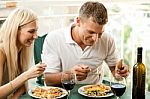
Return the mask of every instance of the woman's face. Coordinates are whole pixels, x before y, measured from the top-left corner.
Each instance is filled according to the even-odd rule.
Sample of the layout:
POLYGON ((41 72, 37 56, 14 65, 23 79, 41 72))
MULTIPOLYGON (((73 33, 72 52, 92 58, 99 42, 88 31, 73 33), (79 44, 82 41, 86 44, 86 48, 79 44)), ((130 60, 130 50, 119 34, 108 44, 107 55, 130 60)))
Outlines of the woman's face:
POLYGON ((17 45, 19 45, 21 47, 27 47, 31 46, 31 45, 33 42, 37 37, 37 28, 38 30, 37 26, 37 22, 36 21, 32 21, 34 22, 31 22, 25 25, 20 27, 18 31, 17 43, 16 41, 17 45))

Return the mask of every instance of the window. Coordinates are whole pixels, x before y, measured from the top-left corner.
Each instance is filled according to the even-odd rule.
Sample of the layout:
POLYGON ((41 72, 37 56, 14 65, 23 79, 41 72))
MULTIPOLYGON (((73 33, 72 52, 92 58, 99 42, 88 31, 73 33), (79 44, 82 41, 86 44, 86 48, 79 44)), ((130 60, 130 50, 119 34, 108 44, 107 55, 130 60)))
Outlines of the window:
MULTIPOLYGON (((136 50, 138 46, 143 46, 144 50, 143 61, 147 68, 147 75, 150 75, 150 57, 149 59, 150 53, 150 43, 149 39, 150 27, 150 3, 146 0, 96 0, 102 2, 106 5, 109 15, 109 21, 107 25, 106 31, 114 35, 118 49, 118 55, 122 58, 124 58, 125 63, 129 65, 131 70, 136 61, 136 50)), ((22 6, 30 8, 34 10, 39 16, 39 32, 38 30, 39 35, 42 35, 47 33, 51 31, 62 27, 66 27, 69 23, 73 21, 75 16, 78 14, 78 9, 82 3, 87 0, 71 0, 66 1, 60 0, 29 0, 23 1, 25 0, 20 0, 17 2, 17 6, 22 6)), ((150 76, 147 76, 147 86, 150 92, 150 76)), ((0 15, 3 15, 1 14, 4 9, 0 8, 0 15)))

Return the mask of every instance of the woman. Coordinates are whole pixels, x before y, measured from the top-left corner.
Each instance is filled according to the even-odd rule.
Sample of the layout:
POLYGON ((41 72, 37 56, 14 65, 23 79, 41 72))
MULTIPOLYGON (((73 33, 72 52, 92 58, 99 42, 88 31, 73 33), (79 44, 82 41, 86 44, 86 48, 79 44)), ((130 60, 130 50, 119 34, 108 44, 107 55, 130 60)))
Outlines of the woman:
POLYGON ((25 92, 26 92, 25 83, 28 80, 32 78, 37 77, 41 75, 45 69, 46 65, 44 63, 40 63, 34 66, 27 70, 30 60, 30 55, 31 49, 32 51, 31 45, 36 38, 37 36, 37 28, 38 30, 37 23, 37 16, 31 10, 23 8, 18 8, 11 13, 3 24, 0 30, 0 99, 3 98, 16 99, 25 92))

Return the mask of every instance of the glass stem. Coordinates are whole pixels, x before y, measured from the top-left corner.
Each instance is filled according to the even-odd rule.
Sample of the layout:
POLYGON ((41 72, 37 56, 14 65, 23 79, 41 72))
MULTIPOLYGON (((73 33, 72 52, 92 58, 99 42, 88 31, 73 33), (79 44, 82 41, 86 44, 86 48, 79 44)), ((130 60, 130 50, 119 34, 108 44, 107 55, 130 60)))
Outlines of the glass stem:
POLYGON ((70 90, 67 91, 68 93, 67 99, 69 99, 70 94, 70 90))
POLYGON ((45 80, 45 76, 44 73, 41 79, 43 80, 45 88, 46 87, 47 87, 45 80))
POLYGON ((120 97, 117 97, 117 99, 120 99, 120 97))

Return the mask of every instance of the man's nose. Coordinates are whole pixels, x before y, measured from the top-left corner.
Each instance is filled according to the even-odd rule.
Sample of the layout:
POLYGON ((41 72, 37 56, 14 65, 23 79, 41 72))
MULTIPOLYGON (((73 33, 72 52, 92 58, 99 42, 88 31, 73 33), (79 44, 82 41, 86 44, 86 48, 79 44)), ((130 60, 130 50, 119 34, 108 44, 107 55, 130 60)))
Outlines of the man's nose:
POLYGON ((95 42, 97 40, 98 36, 98 34, 93 34, 92 38, 95 42))

